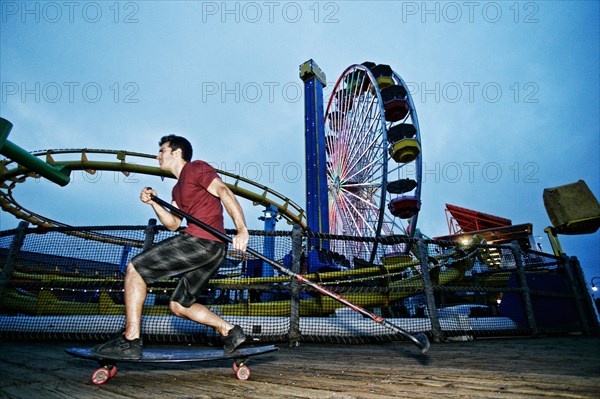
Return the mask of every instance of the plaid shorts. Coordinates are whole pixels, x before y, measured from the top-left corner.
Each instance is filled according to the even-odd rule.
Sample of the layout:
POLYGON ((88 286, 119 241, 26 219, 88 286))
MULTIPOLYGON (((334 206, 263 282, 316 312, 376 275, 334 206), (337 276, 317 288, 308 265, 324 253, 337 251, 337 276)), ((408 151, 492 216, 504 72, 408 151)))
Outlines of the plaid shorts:
POLYGON ((160 242, 148 250, 142 252, 131 259, 133 266, 147 284, 151 284, 160 280, 181 274, 181 278, 170 299, 187 308, 195 303, 210 279, 218 270, 226 254, 227 245, 221 242, 203 239, 181 231, 181 233, 160 242))

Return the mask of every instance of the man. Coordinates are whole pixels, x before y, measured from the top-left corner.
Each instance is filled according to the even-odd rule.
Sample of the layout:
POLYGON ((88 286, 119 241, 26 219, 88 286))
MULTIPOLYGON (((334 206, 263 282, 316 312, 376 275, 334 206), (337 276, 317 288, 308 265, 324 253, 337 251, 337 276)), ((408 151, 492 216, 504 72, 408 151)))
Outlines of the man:
MULTIPOLYGON (((183 232, 161 242, 132 258, 127 267, 125 283, 126 324, 124 334, 93 349, 96 354, 113 358, 140 359, 142 350, 141 331, 142 308, 146 297, 147 285, 174 275, 183 275, 171 296, 170 309, 176 316, 215 328, 222 337, 226 352, 232 352, 247 339, 240 326, 232 325, 196 301, 212 276, 216 273, 226 254, 227 244, 198 226, 190 224, 183 232)), ((224 233, 223 205, 233 220, 238 233, 232 239, 233 250, 245 251, 249 237, 241 207, 231 191, 222 181, 211 166, 202 161, 192 161, 192 147, 187 139, 172 134, 161 138, 157 159, 161 169, 172 172, 178 181, 172 189, 172 205, 224 233)), ((141 201, 152 206, 158 218, 168 230, 175 231, 181 226, 182 220, 152 200, 151 195, 156 195, 156 191, 144 187, 140 196, 141 201)))

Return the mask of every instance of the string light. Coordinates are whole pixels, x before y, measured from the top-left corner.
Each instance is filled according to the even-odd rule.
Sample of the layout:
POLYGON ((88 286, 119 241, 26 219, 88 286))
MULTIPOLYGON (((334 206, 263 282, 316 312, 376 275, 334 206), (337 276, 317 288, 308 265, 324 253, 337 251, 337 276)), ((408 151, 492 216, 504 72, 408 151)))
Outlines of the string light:
MULTIPOLYGON (((61 288, 55 287, 39 287, 40 291, 49 291, 53 292, 56 291, 78 293, 93 293, 100 294, 103 290, 98 288, 94 289, 80 288, 69 288, 59 287, 61 288)), ((110 288, 105 290, 106 292, 111 293, 125 293, 125 288, 118 289, 110 288)), ((147 293, 154 293, 155 289, 149 288, 147 293)), ((168 295, 169 289, 163 289, 162 292, 168 295)))
MULTIPOLYGON (((48 290, 52 292, 56 290, 57 291, 65 292, 80 293, 99 293, 103 290, 101 289, 91 289, 83 288, 79 289, 75 288, 68 288, 40 287, 40 291, 48 290)), ((122 293, 126 290, 122 289, 111 289, 113 288, 105 290, 109 293, 122 293)))

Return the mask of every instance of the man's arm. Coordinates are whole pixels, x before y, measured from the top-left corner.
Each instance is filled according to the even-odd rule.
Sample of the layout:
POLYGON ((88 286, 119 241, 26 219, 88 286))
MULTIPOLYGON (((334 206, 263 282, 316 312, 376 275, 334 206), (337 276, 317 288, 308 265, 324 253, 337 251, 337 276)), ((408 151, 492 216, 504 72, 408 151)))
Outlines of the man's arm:
MULTIPOLYGON (((142 190, 140 197, 141 201, 152 206, 156 214, 160 221, 168 230, 173 231, 177 230, 181 225, 182 219, 173 214, 155 202, 151 200, 151 195, 157 196, 157 192, 147 187, 142 190)), ((174 207, 178 208, 176 202, 175 201, 171 202, 174 207)))
POLYGON ((220 199, 223 205, 235 224, 237 232, 236 236, 233 237, 232 242, 233 248, 234 250, 245 251, 249 238, 249 234, 246 225, 242 209, 234 194, 223 182, 219 177, 216 177, 210 184, 207 191, 220 199))

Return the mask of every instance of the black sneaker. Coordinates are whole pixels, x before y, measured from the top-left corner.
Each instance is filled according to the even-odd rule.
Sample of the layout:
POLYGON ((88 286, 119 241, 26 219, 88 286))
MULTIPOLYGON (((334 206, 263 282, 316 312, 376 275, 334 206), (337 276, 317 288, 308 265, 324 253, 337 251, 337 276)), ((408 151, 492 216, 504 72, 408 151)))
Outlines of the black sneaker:
POLYGON ((99 345, 94 348, 92 352, 94 355, 103 356, 109 359, 117 359, 136 360, 141 358, 142 352, 142 343, 141 339, 128 340, 122 334, 120 336, 105 343, 99 345))
POLYGON ((247 338, 243 330, 239 325, 236 325, 229 331, 227 336, 223 336, 222 339, 224 343, 223 347, 226 353, 231 353, 235 351, 237 347, 238 347, 245 342, 247 338))

